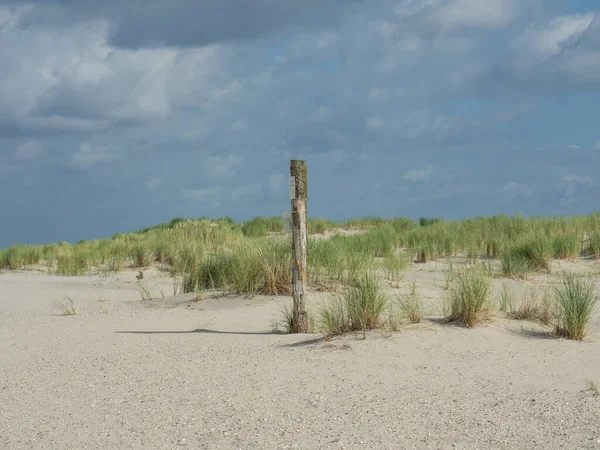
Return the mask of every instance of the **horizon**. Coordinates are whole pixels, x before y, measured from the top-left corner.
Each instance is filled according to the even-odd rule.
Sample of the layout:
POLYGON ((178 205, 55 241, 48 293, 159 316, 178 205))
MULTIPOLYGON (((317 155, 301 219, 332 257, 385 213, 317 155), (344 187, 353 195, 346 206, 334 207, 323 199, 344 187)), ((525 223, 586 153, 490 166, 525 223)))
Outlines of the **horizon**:
POLYGON ((255 0, 252 7, 232 0, 213 2, 180 0, 169 6, 162 2, 132 0, 127 9, 117 2, 0 0, 0 68, 0 225, 0 247, 105 238, 164 223, 175 217, 230 217, 238 223, 257 217, 278 217, 291 209, 287 184, 291 158, 308 162, 308 217, 339 221, 366 216, 459 219, 505 215, 547 216, 586 216, 599 210, 600 184, 595 175, 600 163, 600 135, 597 111, 600 100, 600 21, 597 2, 544 0, 466 0, 400 1, 332 0, 324 5, 314 0, 292 1, 274 8, 269 0, 255 0))

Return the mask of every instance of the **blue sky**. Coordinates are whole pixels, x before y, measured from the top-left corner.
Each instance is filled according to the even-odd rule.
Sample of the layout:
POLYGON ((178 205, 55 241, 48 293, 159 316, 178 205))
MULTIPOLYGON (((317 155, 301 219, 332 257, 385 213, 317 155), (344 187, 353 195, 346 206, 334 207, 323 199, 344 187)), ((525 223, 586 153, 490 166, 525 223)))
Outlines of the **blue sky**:
POLYGON ((0 247, 111 236, 179 217, 228 216, 240 221, 257 216, 277 216, 289 210, 289 159, 306 159, 309 169, 309 216, 342 219, 364 215, 460 218, 503 213, 535 215, 586 214, 600 209, 600 183, 596 174, 600 165, 600 19, 596 1, 530 0, 290 0, 282 3, 269 0, 143 0, 56 0, 34 1, 0 0, 0 247))

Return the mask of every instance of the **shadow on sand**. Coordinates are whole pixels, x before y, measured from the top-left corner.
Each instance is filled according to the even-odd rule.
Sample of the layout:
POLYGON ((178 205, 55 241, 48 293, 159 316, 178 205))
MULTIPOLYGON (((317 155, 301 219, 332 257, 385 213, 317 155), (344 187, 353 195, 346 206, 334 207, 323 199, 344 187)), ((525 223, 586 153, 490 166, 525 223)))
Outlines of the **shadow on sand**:
POLYGON ((142 335, 161 334, 189 334, 196 333, 213 334, 236 335, 276 335, 277 333, 270 332, 266 331, 258 332, 228 331, 224 331, 205 329, 194 329, 196 330, 182 331, 118 331, 115 333, 122 334, 138 334, 142 335))

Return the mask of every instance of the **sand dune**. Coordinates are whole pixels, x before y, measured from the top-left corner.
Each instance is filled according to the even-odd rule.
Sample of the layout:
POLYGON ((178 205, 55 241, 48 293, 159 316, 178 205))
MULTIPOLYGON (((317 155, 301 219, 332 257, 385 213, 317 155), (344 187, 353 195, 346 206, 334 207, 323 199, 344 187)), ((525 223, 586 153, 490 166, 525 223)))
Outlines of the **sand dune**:
MULTIPOLYGON (((584 343, 549 338, 538 325, 499 318, 472 330, 438 323, 436 310, 443 289, 443 274, 435 264, 413 266, 404 279, 415 280, 430 309, 430 319, 396 333, 372 332, 366 336, 348 336, 325 343, 318 335, 285 335, 272 333, 272 323, 289 297, 209 298, 196 302, 191 294, 172 297, 172 281, 157 271, 149 271, 145 282, 160 298, 143 301, 135 286, 135 273, 72 278, 25 272, 0 274, 0 447, 7 449, 123 449, 127 448, 316 449, 443 449, 448 448, 479 449, 600 449, 600 398, 586 388, 586 379, 600 384, 600 319, 597 314, 584 343), (55 304, 67 295, 73 299, 78 315, 64 316, 55 304)), ((313 307, 327 294, 311 292, 309 304, 313 307)), ((535 283, 551 282, 551 277, 541 275, 535 283)), ((519 289, 527 289, 527 284, 512 282, 519 289)))

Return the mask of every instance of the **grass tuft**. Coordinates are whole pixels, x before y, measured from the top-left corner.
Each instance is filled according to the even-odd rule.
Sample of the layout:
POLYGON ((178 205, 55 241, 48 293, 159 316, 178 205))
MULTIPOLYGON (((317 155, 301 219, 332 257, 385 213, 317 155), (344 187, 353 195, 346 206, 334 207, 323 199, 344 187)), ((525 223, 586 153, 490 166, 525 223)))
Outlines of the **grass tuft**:
POLYGON ((572 273, 566 273, 562 275, 562 284, 554 289, 555 298, 557 310, 557 322, 555 328, 555 333, 557 336, 564 337, 575 340, 583 340, 586 335, 588 325, 590 321, 596 305, 597 298, 594 290, 594 286, 591 280, 578 277, 572 273))
POLYGON ((448 291, 448 298, 449 315, 446 321, 453 322, 459 322, 470 328, 489 317, 491 310, 491 288, 490 277, 484 267, 480 265, 469 267, 457 271, 448 291))
POLYGON ((77 315, 77 311, 73 300, 71 297, 65 295, 65 299, 57 302, 57 305, 64 315, 73 316, 73 315, 77 315))
POLYGON ((363 331, 364 338, 366 331, 382 326, 382 315, 388 303, 387 298, 376 278, 368 274, 357 278, 354 283, 341 294, 333 295, 329 302, 321 306, 319 313, 319 327, 327 339, 353 331, 363 331))
POLYGON ((598 387, 595 382, 591 381, 593 380, 586 379, 586 384, 588 392, 589 391, 595 396, 600 396, 600 391, 598 387))
POLYGON ((415 281, 410 286, 410 292, 399 298, 400 309, 402 318, 407 319, 409 323, 414 324, 420 323, 424 317, 423 304, 417 289, 415 281))

